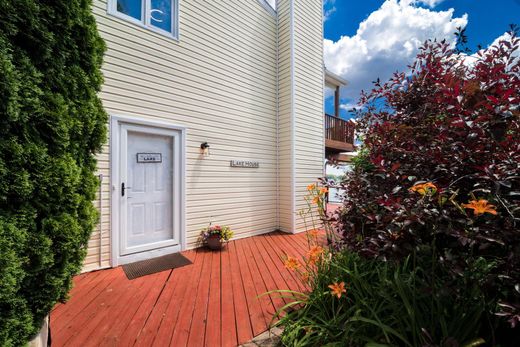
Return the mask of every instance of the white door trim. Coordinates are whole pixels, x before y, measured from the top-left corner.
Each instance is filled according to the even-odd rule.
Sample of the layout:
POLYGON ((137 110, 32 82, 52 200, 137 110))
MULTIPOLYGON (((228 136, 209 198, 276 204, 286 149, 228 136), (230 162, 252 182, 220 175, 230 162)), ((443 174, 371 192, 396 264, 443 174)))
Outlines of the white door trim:
POLYGON ((120 236, 119 238, 120 222, 120 211, 119 196, 121 192, 119 158, 121 150, 120 145, 120 125, 125 124, 141 126, 146 126, 158 129, 164 129, 175 130, 180 133, 180 142, 181 146, 180 151, 180 193, 180 250, 186 250, 186 127, 155 120, 143 117, 138 117, 112 114, 110 117, 110 187, 111 191, 110 198, 111 229, 110 227, 111 246, 110 263, 112 267, 115 267, 131 261, 136 261, 170 253, 175 250, 171 247, 167 247, 124 257, 124 261, 120 256, 119 250, 120 236))

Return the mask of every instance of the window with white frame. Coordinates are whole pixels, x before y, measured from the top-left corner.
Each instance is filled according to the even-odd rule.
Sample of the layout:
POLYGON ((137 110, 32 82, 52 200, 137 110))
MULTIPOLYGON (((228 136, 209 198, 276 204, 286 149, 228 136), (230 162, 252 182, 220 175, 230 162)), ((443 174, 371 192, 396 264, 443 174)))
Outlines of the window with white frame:
POLYGON ((119 17, 130 21, 155 31, 174 38, 178 38, 178 0, 109 0, 109 13, 119 17))

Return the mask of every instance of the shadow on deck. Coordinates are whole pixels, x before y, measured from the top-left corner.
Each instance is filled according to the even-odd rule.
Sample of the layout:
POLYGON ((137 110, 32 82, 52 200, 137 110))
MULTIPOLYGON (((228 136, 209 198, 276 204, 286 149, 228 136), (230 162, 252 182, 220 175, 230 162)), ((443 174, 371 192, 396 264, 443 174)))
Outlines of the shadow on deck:
POLYGON ((257 297, 266 292, 278 289, 304 290, 297 274, 284 268, 281 255, 303 256, 308 249, 305 233, 293 235, 276 232, 230 242, 222 252, 213 252, 202 248, 183 252, 194 264, 138 278, 132 281, 128 280, 120 267, 78 275, 74 280, 74 285, 68 303, 57 305, 51 314, 51 323, 53 346, 235 346, 246 342, 268 329, 275 310, 284 305, 284 300, 274 295, 257 297))

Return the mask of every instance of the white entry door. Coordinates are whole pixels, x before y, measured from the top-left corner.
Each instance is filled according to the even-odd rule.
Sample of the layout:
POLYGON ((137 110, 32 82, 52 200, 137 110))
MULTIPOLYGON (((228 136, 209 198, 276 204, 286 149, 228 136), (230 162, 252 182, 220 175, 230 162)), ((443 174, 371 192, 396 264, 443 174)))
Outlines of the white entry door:
POLYGON ((145 259, 167 253, 175 252, 180 250, 180 194, 181 132, 176 130, 121 123, 120 130, 119 199, 120 209, 119 232, 119 264, 137 260, 145 259))

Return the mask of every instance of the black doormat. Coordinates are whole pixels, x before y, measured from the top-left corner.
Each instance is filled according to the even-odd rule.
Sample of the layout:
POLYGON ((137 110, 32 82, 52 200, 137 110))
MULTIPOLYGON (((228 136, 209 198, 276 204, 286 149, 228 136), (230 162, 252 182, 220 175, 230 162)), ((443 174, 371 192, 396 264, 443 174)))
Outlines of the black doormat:
POLYGON ((148 275, 159 272, 180 267, 191 264, 193 263, 188 259, 179 253, 174 253, 163 256, 155 258, 124 265, 122 266, 127 278, 131 280, 143 276, 148 275))

